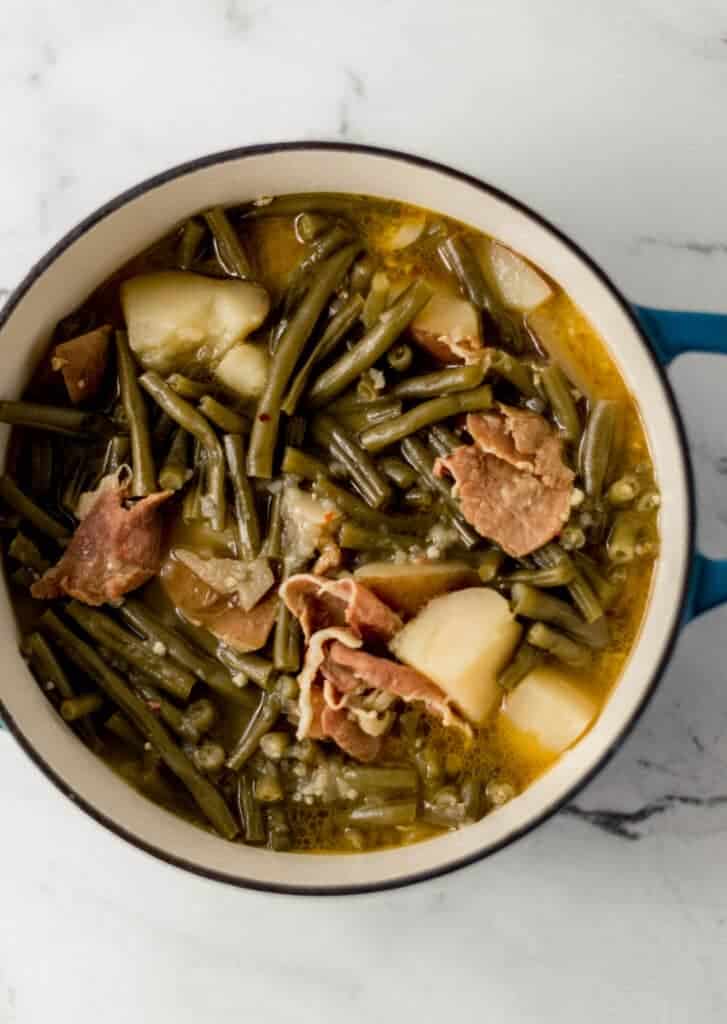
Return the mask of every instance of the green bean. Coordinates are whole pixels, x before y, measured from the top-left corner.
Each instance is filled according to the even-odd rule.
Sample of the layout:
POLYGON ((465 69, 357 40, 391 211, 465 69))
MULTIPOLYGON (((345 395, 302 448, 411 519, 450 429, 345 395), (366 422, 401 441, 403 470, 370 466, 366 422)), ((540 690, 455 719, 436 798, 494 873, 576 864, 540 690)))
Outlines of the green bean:
MULTIPOLYGON (((300 193, 271 197, 267 196, 256 199, 241 212, 244 218, 256 219, 263 217, 294 217, 303 212, 316 212, 334 215, 349 215, 354 208, 360 207, 369 201, 366 197, 320 192, 318 193, 300 193)), ((392 204, 392 211, 398 208, 398 204, 392 204)))
POLYGON ((601 649, 609 643, 609 630, 604 616, 592 623, 587 623, 570 604, 527 584, 518 583, 513 586, 511 592, 511 602, 513 612, 526 618, 540 620, 560 627, 576 639, 595 649, 601 649))
POLYGON ((628 473, 612 483, 607 492, 607 499, 611 505, 621 506, 628 504, 634 500, 638 495, 640 491, 640 483, 637 477, 634 473, 628 473))
POLYGON ((568 523, 561 532, 560 537, 561 546, 567 551, 577 550, 585 546, 586 542, 585 532, 581 527, 574 523, 568 523))
POLYGON ((478 575, 483 584, 487 584, 495 580, 499 573, 505 557, 503 552, 499 549, 494 547, 483 553, 478 559, 477 564, 477 569, 478 575))
POLYGON ((328 476, 329 468, 322 461, 289 445, 285 450, 282 465, 282 472, 287 475, 299 476, 304 479, 314 481, 320 476, 328 476))
MULTIPOLYGON (((300 668, 301 655, 300 648, 300 633, 298 623, 283 600, 279 601, 273 641, 273 663, 276 670, 283 672, 298 672, 300 668)), ((288 577, 289 573, 286 571, 283 576, 284 580, 288 577)))
POLYGON ((362 293, 368 289, 370 285, 376 269, 376 260, 372 254, 368 252, 355 262, 351 270, 350 277, 350 288, 353 293, 362 293))
POLYGON ((104 471, 107 475, 116 472, 122 465, 126 464, 130 450, 130 443, 128 435, 115 435, 109 443, 104 471))
POLYGON ((166 382, 171 389, 177 394, 184 398, 197 401, 204 397, 208 388, 208 384, 199 381, 193 380, 179 373, 173 373, 167 378, 166 382))
POLYGON ((364 372, 359 378, 356 384, 356 394, 358 399, 363 403, 372 403, 380 398, 379 393, 371 376, 371 370, 364 372))
POLYGON ((15 586, 29 591, 38 578, 37 573, 25 566, 19 566, 10 574, 9 579, 15 586))
MULTIPOLYGON (((566 569, 573 577, 566 583, 571 597, 579 610, 588 623, 593 623, 602 617, 604 613, 603 608, 597 596, 588 582, 578 570, 572 558, 557 544, 551 543, 533 553, 533 557, 536 563, 541 569, 554 571, 559 568, 566 569)), ((526 579, 520 582, 528 582, 526 579)))
POLYGON ((30 446, 30 473, 31 489, 33 494, 42 497, 46 496, 51 489, 53 480, 53 442, 51 436, 40 434, 33 437, 30 446))
POLYGON ((489 308, 491 301, 479 263, 464 239, 457 235, 451 235, 438 245, 437 251, 442 261, 450 272, 454 274, 465 296, 480 310, 489 308))
POLYGON ((182 667, 154 653, 153 648, 148 647, 127 630, 120 626, 105 614, 72 601, 67 607, 67 612, 76 623, 96 641, 116 655, 125 663, 137 669, 169 693, 183 701, 188 700, 194 681, 192 674, 182 667))
POLYGON ((272 494, 269 504, 266 535, 262 547, 262 552, 267 558, 281 559, 283 555, 282 544, 283 518, 282 514, 283 488, 282 486, 272 494))
POLYGON ((239 771, 253 755, 258 748, 261 738, 274 727, 281 712, 281 702, 276 691, 262 693, 259 705, 227 759, 227 765, 231 770, 239 771))
POLYGON ((387 304, 390 286, 389 277, 383 272, 379 271, 374 274, 370 286, 361 314, 361 319, 366 330, 370 330, 377 323, 387 304))
POLYGON ((265 815, 267 830, 267 844, 270 849, 279 852, 289 850, 292 845, 292 836, 285 809, 281 806, 271 806, 266 809, 265 815))
POLYGON ((152 614, 144 603, 132 597, 127 597, 119 610, 121 617, 127 624, 142 635, 151 645, 161 644, 172 659, 189 671, 217 693, 238 705, 249 707, 253 699, 233 682, 227 669, 215 660, 196 650, 174 629, 166 626, 152 614))
POLYGON ((357 320, 363 307, 362 296, 353 294, 331 320, 320 338, 301 367, 297 372, 282 403, 282 410, 288 415, 293 415, 304 392, 313 368, 331 353, 357 320))
POLYGON ((175 733, 189 742, 197 742, 198 737, 194 731, 187 728, 185 723, 184 712, 169 701, 154 687, 138 680, 135 685, 136 692, 145 702, 151 711, 158 715, 165 724, 175 733))
POLYGON ((205 234, 205 228, 196 218, 190 218, 185 224, 182 230, 177 248, 177 266, 183 270, 189 270, 194 262, 205 234))
POLYGON ((279 767, 273 762, 267 760, 255 781, 254 788, 255 798, 261 803, 268 804, 277 803, 283 800, 284 794, 280 778, 279 767))
POLYGON ((418 477, 412 468, 402 459, 396 456, 385 456, 380 459, 377 464, 381 472, 399 488, 403 490, 409 489, 416 484, 418 477))
POLYGON ((217 712, 211 701, 205 698, 201 698, 188 705, 183 714, 183 724, 188 733, 199 737, 210 731, 217 719, 217 712))
POLYGON ((310 424, 313 437, 322 447, 326 448, 332 457, 342 462, 353 482, 371 507, 379 508, 388 503, 392 495, 391 486, 379 471, 368 453, 361 448, 332 417, 319 413, 310 424))
POLYGON ((156 373, 147 372, 139 379, 139 383, 151 396, 178 424, 194 436, 200 443, 206 452, 206 493, 202 500, 202 512, 205 518, 210 520, 213 530, 223 530, 225 523, 225 476, 224 457, 221 445, 214 431, 205 418, 186 401, 174 392, 156 373))
POLYGON ((140 390, 135 363, 124 331, 115 331, 118 376, 121 397, 125 411, 130 433, 131 459, 133 473, 132 492, 133 496, 145 496, 157 490, 157 477, 153 459, 149 429, 147 408, 140 390))
POLYGON ((554 363, 550 363, 541 369, 541 379, 556 422, 563 437, 568 442, 575 443, 581 438, 581 424, 579 415, 571 392, 569 383, 560 367, 554 363))
POLYGON ((316 239, 330 228, 330 221, 328 218, 312 212, 302 212, 296 216, 294 223, 294 230, 299 241, 304 244, 309 243, 316 239))
POLYGON ((396 385, 391 391, 392 396, 405 399, 420 399, 439 398, 479 387, 485 376, 487 367, 484 359, 473 363, 454 366, 419 376, 407 378, 396 385))
POLYGON ((249 677, 252 681, 262 688, 267 688, 273 681, 275 673, 273 663, 257 654, 243 654, 220 644, 217 648, 217 655, 230 671, 235 674, 241 673, 249 677))
POLYGON ((36 544, 19 530, 15 535, 8 548, 8 555, 38 575, 42 575, 50 566, 50 562, 42 556, 36 544))
POLYGON ((102 414, 64 407, 21 401, 13 401, 1 400, 0 405, 0 422, 29 429, 35 429, 82 439, 96 440, 100 436, 108 436, 112 431, 111 421, 102 414))
POLYGON ((244 442, 239 434, 226 434, 223 439, 223 444, 229 475, 232 483, 235 501, 235 517, 238 545, 238 557, 247 560, 252 560, 259 554, 261 542, 259 522, 254 494, 246 472, 244 442))
POLYGON ((247 772, 242 772, 238 778, 237 795, 239 816, 244 830, 245 842, 255 844, 264 842, 265 838, 262 810, 254 795, 252 776, 247 772))
POLYGON ((435 499, 431 491, 421 487, 415 486, 406 491, 402 497, 404 504, 409 508, 421 511, 424 511, 432 508, 435 499))
POLYGON ((311 405, 318 407, 325 405, 342 392, 363 373, 375 364, 391 347, 430 298, 433 291, 423 280, 419 280, 398 298, 369 332, 320 376, 311 389, 309 397, 311 405))
POLYGON ((490 408, 492 401, 492 391, 488 385, 483 385, 478 388, 452 395, 423 402, 396 419, 373 426, 362 433, 360 439, 362 446, 371 452, 377 452, 429 425, 458 414, 490 408))
POLYGON ((55 639, 66 655, 96 682, 101 689, 132 722, 157 752, 169 769, 188 789, 202 811, 211 823, 225 838, 233 839, 239 830, 222 796, 204 777, 199 774, 163 726, 140 698, 135 695, 123 678, 110 668, 96 651, 67 628, 53 612, 48 609, 41 618, 40 627, 55 639))
POLYGON ((216 256, 223 269, 229 274, 244 280, 249 279, 252 275, 250 264, 240 239, 232 227, 224 210, 220 207, 216 207, 202 214, 213 236, 216 256))
POLYGON ((418 475, 420 484, 431 490, 443 500, 453 527, 457 532, 462 543, 469 549, 473 548, 480 542, 481 538, 462 517, 458 500, 453 496, 451 488, 444 480, 434 474, 434 459, 424 444, 415 438, 409 437, 403 441, 401 447, 402 453, 407 461, 418 475))
POLYGON ((33 632, 27 640, 27 656, 38 681, 44 689, 55 689, 63 700, 73 699, 76 695, 65 671, 59 662, 52 648, 44 636, 37 632, 33 632))
POLYGON ((609 559, 618 564, 625 564, 633 561, 636 556, 636 550, 643 528, 643 520, 635 513, 631 511, 622 511, 615 516, 607 539, 606 548, 609 559))
POLYGON ((225 764, 225 751, 221 744, 207 740, 202 743, 192 751, 192 760, 199 771, 204 775, 215 775, 223 769, 225 764))
POLYGON ((442 803, 435 801, 424 801, 419 819, 425 823, 436 827, 452 829, 457 828, 465 823, 466 817, 464 805, 455 799, 448 803, 442 803))
POLYGON ((274 450, 278 432, 282 400, 299 358, 322 312, 359 250, 359 243, 354 243, 343 248, 314 270, 310 286, 280 337, 270 368, 265 389, 259 401, 253 425, 248 458, 248 473, 255 477, 270 478, 272 474, 274 450))
POLYGON ((342 548, 346 549, 366 551, 371 550, 406 550, 421 544, 421 538, 414 535, 397 534, 387 530, 378 530, 362 526, 347 521, 342 524, 339 533, 338 542, 342 548))
POLYGON ((405 826, 412 825, 417 818, 417 800, 399 800, 376 804, 363 804, 336 815, 340 827, 353 826, 360 828, 375 828, 405 826))
POLYGON ((586 495, 595 499, 600 498, 604 481, 607 476, 615 432, 619 405, 614 401, 598 400, 592 406, 580 445, 579 454, 579 472, 584 482, 586 495))
MULTIPOLYGON (((177 426, 175 422, 167 413, 158 408, 156 419, 152 431, 152 443, 155 448, 160 448, 169 442, 173 433, 177 426)), ((126 453, 128 454, 129 447, 127 438, 127 448, 126 453)), ((128 424, 124 427, 128 431, 128 424)))
POLYGON ((462 446, 462 439, 449 428, 443 424, 436 424, 430 428, 427 435, 429 444, 437 456, 444 458, 448 457, 455 449, 462 446))
POLYGON ((533 569, 523 568, 514 571, 503 578, 503 582, 507 584, 524 583, 543 588, 548 588, 564 586, 570 583, 576 577, 577 572, 573 564, 564 560, 551 566, 533 569))
POLYGON ((522 394, 529 398, 538 397, 538 390, 534 382, 532 370, 525 363, 501 349, 488 349, 490 367, 497 375, 505 379, 522 394))
POLYGON ((98 693, 89 693, 84 695, 63 700, 60 706, 60 713, 62 718, 69 723, 92 714, 104 706, 104 699, 102 695, 98 693))
POLYGON ((352 410, 335 415, 336 421, 345 429, 354 434, 358 434, 368 427, 380 423, 396 418, 402 414, 402 403, 394 399, 379 399, 368 403, 368 407, 357 410, 352 410))
POLYGON ((348 491, 322 478, 317 478, 315 482, 315 491, 320 498, 327 499, 337 505, 342 512, 363 524, 372 528, 403 533, 409 532, 423 536, 428 533, 434 522, 430 515, 422 515, 390 514, 371 508, 348 491))
POLYGON ((418 788, 418 779, 417 772, 411 767, 377 767, 358 765, 353 765, 343 769, 342 776, 347 785, 356 791, 358 797, 397 792, 401 793, 416 792, 418 788))
POLYGON ((522 641, 512 658, 499 673, 497 679, 498 684, 506 691, 512 690, 530 671, 541 663, 544 657, 543 652, 526 641, 522 641))
POLYGON ((173 436, 172 441, 158 477, 159 487, 164 490, 170 490, 175 491, 180 490, 193 474, 188 467, 188 435, 182 428, 178 428, 173 436))
POLYGON ((580 573, 596 595, 603 608, 608 609, 613 605, 622 588, 623 579, 618 580, 618 570, 607 577, 602 573, 594 560, 580 552, 573 552, 571 556, 575 563, 580 573))
POLYGON ((409 369, 413 361, 413 354, 411 346, 405 343, 400 343, 391 348, 387 355, 387 361, 390 367, 398 373, 402 373, 409 369))
POLYGON ((249 429, 249 422, 244 416, 226 406, 210 395, 205 395, 199 402, 199 411, 216 426, 227 433, 236 434, 247 433, 249 429))
POLYGON ((533 646, 546 651, 559 660, 570 666, 578 668, 586 667, 591 662, 591 652, 583 645, 574 641, 563 633, 553 629, 541 622, 538 622, 531 626, 527 633, 527 642, 533 646))
POLYGON ((144 737, 121 712, 115 711, 107 720, 104 724, 105 728, 135 750, 141 754, 144 750, 144 737))
POLYGON ((22 492, 15 482, 8 475, 2 475, 0 479, 0 498, 33 526, 42 533, 58 541, 63 541, 70 537, 70 531, 62 524, 49 515, 22 492))

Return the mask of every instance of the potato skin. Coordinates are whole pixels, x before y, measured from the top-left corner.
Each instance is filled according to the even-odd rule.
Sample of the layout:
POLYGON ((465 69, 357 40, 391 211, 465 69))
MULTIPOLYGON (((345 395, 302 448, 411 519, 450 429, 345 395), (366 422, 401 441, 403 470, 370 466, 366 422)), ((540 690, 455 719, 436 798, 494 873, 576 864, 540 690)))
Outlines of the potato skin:
POLYGON ((479 581, 474 569, 462 562, 444 562, 413 564, 397 564, 390 562, 371 562, 356 570, 355 577, 391 608, 407 619, 413 617, 432 599, 446 593, 474 585, 479 581))

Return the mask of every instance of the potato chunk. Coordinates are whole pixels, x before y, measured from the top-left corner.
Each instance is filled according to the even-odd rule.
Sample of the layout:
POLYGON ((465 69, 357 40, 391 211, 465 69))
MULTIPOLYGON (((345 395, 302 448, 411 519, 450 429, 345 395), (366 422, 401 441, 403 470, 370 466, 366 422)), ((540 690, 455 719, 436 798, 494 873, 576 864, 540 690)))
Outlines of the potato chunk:
POLYGON ((269 364, 269 357, 266 347, 249 343, 240 342, 230 348, 214 369, 214 375, 224 388, 239 398, 255 400, 262 394, 267 380, 269 364))
POLYGON ((121 300, 131 348, 144 367, 164 374, 174 370, 193 372, 196 367, 203 371, 215 365, 235 343, 241 341, 262 324, 269 310, 269 296, 261 286, 245 281, 213 279, 182 271, 165 271, 132 277, 121 285, 121 300))
POLYGON ((565 678, 559 670, 550 666, 542 666, 532 670, 506 698, 501 713, 514 729, 535 739, 541 748, 553 754, 561 753, 573 744, 587 729, 597 714, 597 705, 594 699, 565 678))
POLYGON ((492 282, 502 301, 508 307, 524 312, 529 312, 547 300, 552 295, 552 289, 548 283, 525 259, 496 241, 483 239, 478 242, 476 247, 479 260, 486 279, 492 282))
POLYGON ((470 566, 460 562, 437 562, 429 564, 397 564, 389 562, 371 562, 357 569, 354 575, 386 604, 407 618, 413 616, 433 598, 457 589, 469 586, 477 582, 477 574, 470 566))
POLYGON ((443 293, 436 293, 427 303, 413 321, 410 328, 414 340, 442 362, 448 363, 460 361, 467 363, 480 359, 482 348, 482 340, 478 315, 474 306, 467 300, 443 293))
POLYGON ((521 627, 515 620, 505 599, 493 590, 482 587, 473 587, 436 597, 394 637, 390 645, 393 652, 402 662, 418 670, 438 684, 470 721, 476 724, 484 723, 500 699, 497 675, 511 654, 520 637, 521 627))

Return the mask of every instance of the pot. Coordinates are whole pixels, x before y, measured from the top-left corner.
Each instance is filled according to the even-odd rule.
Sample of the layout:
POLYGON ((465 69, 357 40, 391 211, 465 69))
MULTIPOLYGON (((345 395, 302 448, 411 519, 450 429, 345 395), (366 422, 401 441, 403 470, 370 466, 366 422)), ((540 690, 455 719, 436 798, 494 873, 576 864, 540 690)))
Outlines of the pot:
MULTIPOLYGON (((525 792, 475 825, 414 846, 357 855, 284 854, 228 843, 160 809, 123 782, 76 738, 37 687, 18 651, 18 630, 4 582, 0 596, 0 635, 6 652, 0 683, 0 715, 24 750, 58 788, 102 825, 155 857, 212 879, 263 890, 323 894, 378 890, 433 877, 494 853, 545 820, 576 793, 618 748, 650 698, 673 648, 681 622, 727 597, 727 564, 694 557, 694 496, 683 428, 662 366, 687 348, 727 351, 727 317, 666 313, 630 306, 604 273, 586 254, 542 217, 495 188, 439 164, 392 151, 334 143, 291 143, 250 147, 216 154, 173 168, 120 195, 75 228, 36 265, 6 303, 0 319, 0 363, 4 397, 20 396, 56 322, 70 311, 119 266, 196 210, 266 195, 317 190, 368 194, 399 199, 447 214, 492 235, 529 258, 558 281, 599 332, 639 403, 663 500, 660 518, 662 546, 644 622, 621 678, 590 732, 525 792)), ((9 430, 1 428, 0 455, 4 454, 9 430)))

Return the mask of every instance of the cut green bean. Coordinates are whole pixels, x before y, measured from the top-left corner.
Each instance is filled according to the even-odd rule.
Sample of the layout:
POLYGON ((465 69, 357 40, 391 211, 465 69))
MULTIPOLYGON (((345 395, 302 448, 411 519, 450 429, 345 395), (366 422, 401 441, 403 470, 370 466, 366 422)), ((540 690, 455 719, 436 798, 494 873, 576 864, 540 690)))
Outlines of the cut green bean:
POLYGON ((64 541, 70 537, 70 532, 65 526, 49 515, 22 492, 12 478, 4 474, 0 479, 0 498, 33 526, 42 533, 58 541, 64 541))
POLYGON ((216 207, 202 214, 213 236, 216 255, 221 266, 229 274, 244 280, 249 279, 252 275, 250 264, 240 239, 230 223, 226 213, 221 207, 216 207))
POLYGON ((208 389, 208 384, 191 379, 180 373, 173 373, 167 378, 166 382, 171 389, 177 394, 186 399, 198 401, 205 395, 208 389))
POLYGON ((430 446, 437 456, 444 458, 448 457, 456 448, 460 447, 463 443, 462 439, 449 428, 443 424, 436 424, 430 428, 427 435, 428 441, 430 446))
POLYGON ((267 831, 267 844, 270 849, 280 852, 289 850, 292 845, 292 834, 284 807, 280 806, 268 806, 265 812, 265 816, 267 831))
POLYGON ((422 280, 418 280, 399 297, 365 336, 319 377, 310 391, 310 402, 315 408, 325 405, 342 392, 362 374, 370 368, 388 351, 430 298, 433 290, 422 280))
POLYGON ((570 583, 576 577, 577 572, 573 564, 564 560, 552 566, 533 569, 523 568, 514 571, 503 578, 503 582, 507 584, 524 583, 543 588, 550 588, 564 586, 570 583))
POLYGON ((227 759, 227 765, 231 770, 238 771, 243 767, 256 751, 262 737, 273 728, 281 712, 281 701, 275 691, 262 693, 257 710, 243 732, 240 738, 227 759))
POLYGON ((192 751, 192 760, 199 771, 204 775, 216 775, 224 768, 225 762, 225 751, 221 744, 208 740, 203 742, 192 751))
POLYGON ((193 264, 199 252, 200 247, 205 234, 205 227, 196 218, 190 218, 183 227, 177 247, 177 266, 183 270, 189 270, 193 264))
POLYGON ((249 422, 244 416, 226 406, 210 395, 204 395, 199 403, 199 411, 216 426, 227 433, 234 434, 248 433, 249 428, 249 422))
POLYGON ((182 428, 178 428, 173 436, 171 444, 159 474, 159 487, 164 490, 179 491, 186 484, 194 473, 188 466, 188 435, 182 428))
POLYGON ((120 626, 104 613, 72 601, 66 609, 75 622, 97 642, 115 654, 125 663, 137 669, 153 681, 161 688, 181 700, 188 700, 195 679, 189 671, 157 654, 127 630, 120 626))
POLYGON ((130 719, 156 751, 170 770, 188 789, 204 814, 221 835, 232 840, 239 830, 223 798, 214 786, 197 771, 169 734, 163 725, 119 675, 107 665, 96 651, 65 626, 53 612, 47 610, 40 619, 41 628, 52 636, 70 659, 92 678, 103 691, 130 719))
POLYGON ((381 472, 401 490, 406 490, 412 487, 416 484, 418 479, 417 475, 411 467, 402 459, 396 456, 385 456, 380 459, 377 464, 381 472))
POLYGON ((504 554, 499 548, 491 548, 478 558, 477 565, 477 569, 478 575, 482 583, 487 584, 492 582, 497 578, 505 558, 504 554))
POLYGON ((174 420, 162 409, 157 409, 157 414, 152 431, 152 441, 155 449, 162 448, 171 441, 172 435, 177 426, 174 420))
POLYGON ((571 551, 578 550, 584 547, 586 543, 586 536, 584 530, 580 526, 575 523, 568 523, 561 532, 560 537, 560 545, 567 551, 571 551))
POLYGON ((572 606, 562 600, 526 584, 518 583, 512 587, 511 594, 512 609, 515 614, 530 619, 539 620, 560 627, 576 639, 595 649, 603 649, 609 643, 609 630, 604 616, 591 623, 587 623, 572 606))
POLYGON ((282 544, 283 519, 282 514, 283 488, 279 487, 272 495, 269 502, 267 526, 265 538, 262 547, 262 552, 267 558, 281 559, 283 555, 282 544))
POLYGON ((413 352, 411 346, 405 343, 399 343, 391 348, 387 355, 387 360, 388 364, 395 372, 400 373, 406 372, 410 368, 413 361, 413 352))
POLYGON ((341 774, 346 784, 356 791, 357 797, 370 796, 388 793, 416 793, 418 786, 418 776, 415 769, 408 767, 379 767, 357 765, 346 767, 341 774))
POLYGON ((131 461, 133 474, 132 485, 132 495, 137 496, 145 496, 157 490, 157 476, 152 451, 149 429, 147 407, 140 389, 135 362, 124 331, 115 331, 118 375, 120 392, 130 432, 131 461))
POLYGON ((595 499, 600 498, 608 472, 615 433, 618 411, 618 404, 612 401, 598 400, 592 406, 580 445, 579 454, 579 471, 584 483, 586 495, 595 499))
POLYGON ((61 717, 67 722, 74 722, 81 718, 85 718, 99 710, 104 706, 104 699, 102 695, 98 693, 91 693, 76 697, 68 698, 62 701, 60 708, 61 717))
POLYGON ((353 826, 359 828, 378 828, 404 826, 412 825, 417 818, 417 805, 416 800, 401 800, 372 804, 363 804, 359 806, 338 814, 337 819, 340 827, 353 826))
POLYGON ((275 675, 274 665, 267 659, 255 654, 243 654, 221 644, 217 648, 217 656, 233 674, 241 673, 249 677, 254 683, 262 688, 266 688, 271 685, 275 675))
POLYGON ((50 566, 50 562, 43 557, 36 544, 19 530, 15 535, 8 548, 8 555, 38 575, 42 575, 50 566))
MULTIPOLYGON (((299 624, 284 601, 279 600, 273 640, 273 663, 276 670, 287 673, 297 673, 301 666, 301 640, 299 624)), ((283 579, 285 580, 289 574, 286 569, 283 579)))
POLYGON ((105 729, 112 733, 133 749, 139 753, 143 753, 145 741, 143 736, 125 716, 120 711, 115 711, 107 720, 104 724, 105 729))
POLYGON ((247 476, 244 445, 242 437, 234 433, 224 435, 223 443, 228 470, 233 488, 235 502, 235 518, 238 546, 238 557, 245 560, 251 560, 257 557, 260 551, 261 542, 259 522, 255 498, 250 482, 247 476))
POLYGON ((157 403, 173 420, 196 438, 204 448, 206 457, 205 471, 206 483, 206 492, 202 500, 202 513, 215 530, 223 530, 225 525, 225 467, 223 450, 214 430, 203 416, 187 401, 174 392, 156 373, 146 372, 138 381, 157 403))
POLYGON ((465 296, 480 310, 489 308, 490 304, 489 293, 479 263, 464 239, 458 235, 451 235, 438 245, 437 251, 442 261, 450 272, 454 274, 465 296))
POLYGON ((128 435, 115 435, 109 443, 104 471, 106 475, 117 472, 122 465, 127 465, 130 451, 130 441, 128 435))
POLYGON ((616 564, 625 564, 633 561, 637 553, 637 548, 643 529, 643 519, 631 511, 621 511, 615 516, 607 539, 606 548, 609 559, 616 564))
POLYGON ((444 397, 432 399, 421 403, 395 420, 391 420, 371 427, 362 433, 360 439, 362 446, 371 452, 377 452, 426 427, 441 420, 463 413, 488 409, 492 404, 492 392, 489 385, 483 385, 478 388, 444 397))
MULTIPOLYGON (((568 591, 576 606, 588 623, 593 623, 602 617, 604 613, 603 607, 598 596, 582 573, 578 570, 572 557, 556 543, 551 543, 533 553, 533 557, 537 565, 543 570, 549 569, 554 571, 560 568, 572 572, 572 577, 567 583, 568 591)), ((536 585, 543 586, 532 581, 536 585)))
POLYGON ((581 426, 580 419, 568 380, 559 366, 555 362, 543 367, 540 373, 541 379, 556 422, 563 437, 566 441, 573 443, 578 442, 581 436, 581 426))
POLYGON ((294 230, 299 241, 303 244, 310 243, 319 237, 325 232, 330 229, 331 223, 329 218, 313 212, 302 212, 296 216, 294 223, 294 230))
POLYGON ((378 530, 362 526, 346 521, 341 527, 338 538, 341 548, 361 551, 376 550, 406 551, 415 546, 421 545, 421 538, 414 535, 397 534, 387 530, 378 530))
POLYGON ((313 437, 322 447, 326 448, 332 457, 342 462, 348 474, 368 504, 374 508, 380 508, 391 499, 392 489, 385 477, 380 473, 374 462, 365 450, 360 447, 333 418, 323 414, 318 414, 311 423, 311 430, 313 437))
POLYGON ((287 475, 299 476, 304 479, 314 481, 320 476, 327 476, 330 468, 320 460, 292 446, 288 446, 285 450, 282 465, 282 472, 287 475))
POLYGON ((448 395, 466 391, 479 387, 485 376, 487 367, 484 359, 473 363, 450 367, 430 373, 405 379, 396 385, 391 392, 393 396, 404 399, 420 399, 441 398, 448 395))
POLYGON ((318 497, 332 501, 348 516, 368 527, 402 533, 409 532, 424 537, 435 523, 431 515, 388 513, 370 508, 367 504, 356 497, 349 491, 332 483, 328 479, 317 478, 315 482, 315 490, 318 497))
POLYGON ((543 651, 526 642, 522 642, 510 662, 502 669, 497 678, 498 684, 506 691, 514 689, 530 671, 541 663, 544 657, 543 651))
POLYGON ((532 371, 528 365, 510 354, 500 349, 488 349, 490 369, 499 376, 505 379, 523 395, 530 399, 538 396, 538 390, 535 384, 532 371))
POLYGON ((297 372, 282 403, 282 410, 288 415, 293 416, 304 393, 313 368, 330 354, 353 326, 360 315, 364 302, 360 295, 353 294, 331 320, 320 338, 301 367, 297 372))
POLYGON ((349 433, 357 435, 370 426, 396 418, 402 414, 402 403, 395 399, 379 399, 368 403, 367 408, 347 411, 335 415, 335 420, 349 433))
MULTIPOLYGON (((270 217, 294 217, 303 212, 314 212, 345 216, 351 214, 352 209, 360 207, 368 201, 366 197, 325 192, 312 192, 278 196, 264 196, 255 200, 242 211, 243 218, 256 219, 270 217)), ((392 213, 399 208, 399 204, 392 203, 391 209, 392 213)))
POLYGON ((109 436, 113 433, 111 421, 102 414, 64 407, 21 401, 0 400, 0 422, 29 429, 35 429, 68 436, 78 439, 88 439, 95 440, 100 437, 109 436))
POLYGON ((252 777, 249 772, 242 772, 238 779, 237 790, 238 810, 244 833, 245 842, 252 844, 264 843, 265 837, 262 809, 255 798, 252 777))
POLYGON ((452 494, 452 490, 446 481, 434 474, 434 458, 424 444, 415 438, 409 437, 402 442, 401 451, 407 461, 418 475, 419 482, 441 498, 445 505, 452 525, 465 547, 472 549, 480 543, 481 538, 462 517, 458 501, 452 494))
POLYGON ((278 432, 282 401, 300 356, 322 312, 359 250, 359 243, 345 247, 315 268, 310 286, 281 335, 271 363, 265 389, 259 401, 253 425, 248 458, 248 472, 251 476, 268 478, 272 476, 274 451, 278 432))
POLYGON ((30 481, 32 493, 36 496, 43 497, 47 496, 51 489, 53 481, 53 469, 54 453, 52 437, 42 434, 36 434, 32 439, 30 446, 30 481))
POLYGON ((52 648, 44 636, 38 632, 33 632, 27 640, 27 655, 35 675, 44 690, 55 690, 61 699, 69 700, 74 698, 75 692, 65 671, 60 664, 52 648))
POLYGON ((366 330, 370 330, 376 324, 387 305, 390 287, 389 278, 384 272, 380 271, 374 274, 369 289, 361 314, 361 319, 366 330))
POLYGON ((567 665, 578 668, 586 667, 591 662, 591 652, 587 647, 541 622, 536 622, 528 631, 526 635, 528 644, 544 650, 567 665))
POLYGON ((425 488, 415 486, 406 491, 402 496, 403 503, 409 508, 420 511, 425 511, 431 509, 435 500, 434 496, 431 491, 425 488))
POLYGON ((639 495, 641 484, 635 473, 628 473, 612 483, 607 492, 607 498, 610 504, 617 506, 622 506, 631 503, 639 495))
POLYGON ((596 595, 603 608, 608 609, 613 605, 623 587, 623 570, 620 579, 619 572, 613 572, 607 576, 603 574, 595 561, 581 552, 575 552, 571 555, 579 571, 596 595))

